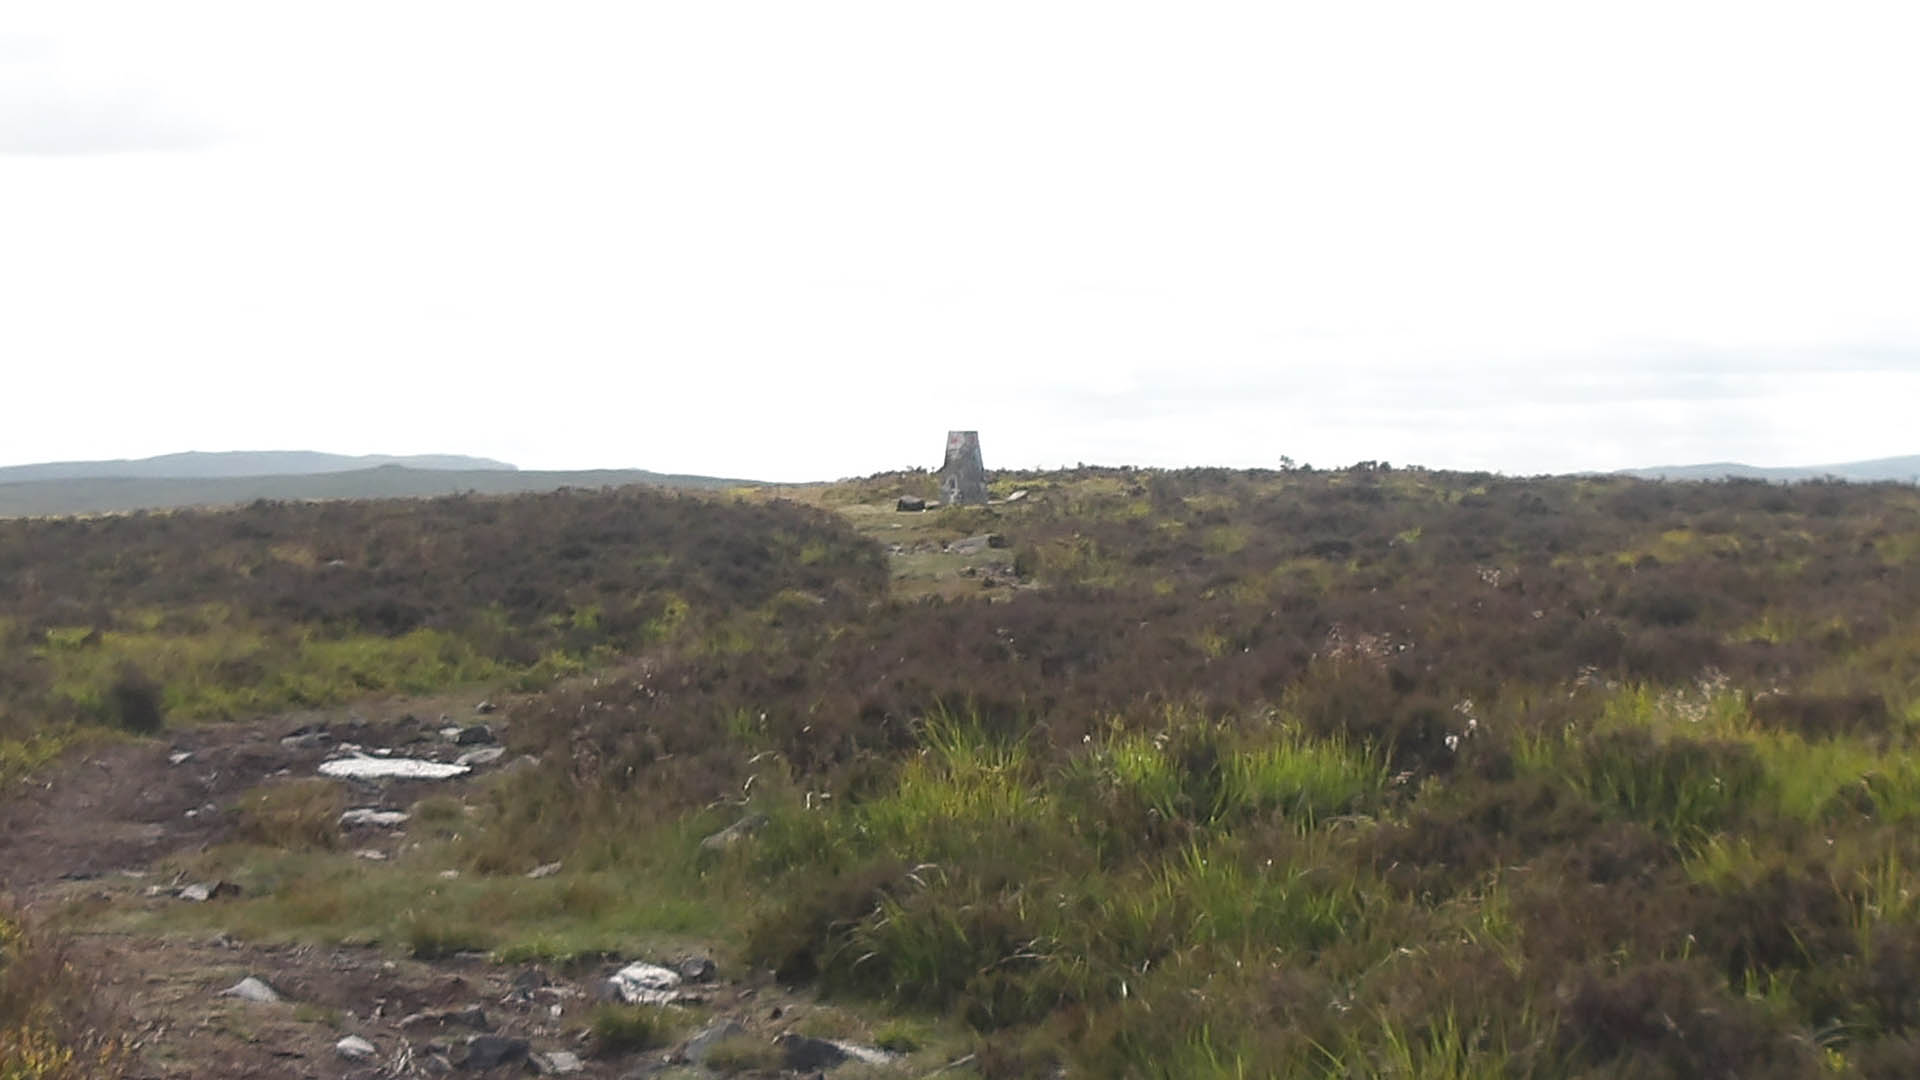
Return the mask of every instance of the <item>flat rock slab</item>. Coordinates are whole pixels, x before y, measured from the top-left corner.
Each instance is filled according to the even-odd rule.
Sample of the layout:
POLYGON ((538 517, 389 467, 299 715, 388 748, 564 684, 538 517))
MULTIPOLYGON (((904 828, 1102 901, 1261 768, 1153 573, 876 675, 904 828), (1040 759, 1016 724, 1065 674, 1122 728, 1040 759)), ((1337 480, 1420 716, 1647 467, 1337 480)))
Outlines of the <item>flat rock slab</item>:
POLYGON ((322 776, 347 779, 385 779, 389 778, 442 780, 464 775, 471 771, 472 766, 407 758, 357 756, 323 762, 317 769, 322 776))
POLYGON ((411 818, 408 813, 400 811, 382 810, 375 808, 354 808, 343 812, 340 816, 339 823, 342 827, 369 827, 394 828, 406 823, 411 818))
POLYGON ((492 746, 466 752, 456 758, 456 764, 469 767, 496 763, 505 755, 506 751, 504 747, 492 746))
POLYGON ((838 1040, 832 1040, 787 1033, 778 1037, 774 1042, 782 1053, 786 1068, 800 1071, 830 1069, 850 1061, 879 1066, 887 1065, 898 1059, 896 1055, 878 1049, 838 1040))

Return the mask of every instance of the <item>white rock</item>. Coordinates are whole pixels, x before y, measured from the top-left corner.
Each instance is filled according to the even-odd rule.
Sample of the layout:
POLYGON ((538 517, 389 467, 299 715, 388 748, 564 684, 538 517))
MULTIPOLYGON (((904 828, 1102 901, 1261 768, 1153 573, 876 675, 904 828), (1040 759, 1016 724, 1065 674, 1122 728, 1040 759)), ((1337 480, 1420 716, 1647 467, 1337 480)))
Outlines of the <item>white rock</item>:
POLYGON ((679 974, 667 968, 636 961, 617 971, 609 980, 610 987, 628 1004, 643 1005, 662 1005, 671 1003, 679 997, 678 988, 681 981, 679 974))
POLYGON ((369 826, 387 828, 394 828, 407 822, 410 816, 407 812, 384 810, 374 808, 355 808, 342 812, 338 823, 343 827, 369 826))
POLYGON ((469 767, 492 764, 501 759, 506 752, 504 747, 492 746, 466 752, 456 758, 457 764, 469 767))
POLYGON ((377 1049, 372 1043, 358 1036, 348 1036, 339 1040, 335 1045, 335 1049, 341 1056, 354 1061, 362 1061, 372 1059, 377 1053, 377 1049))
POLYGON ((572 1052, 556 1050, 532 1055, 530 1061, 536 1071, 542 1075, 571 1075, 581 1072, 584 1066, 580 1058, 572 1052))
POLYGON ((564 863, 556 861, 538 866, 526 875, 529 879, 540 879, 550 877, 560 872, 564 863))
POLYGON ((227 996, 236 997, 247 1001, 264 1004, 278 1003, 283 999, 272 987, 256 977, 248 976, 228 989, 221 991, 219 996, 227 996))
POLYGON ((376 758, 363 756, 330 760, 321 764, 318 771, 322 775, 336 778, 363 779, 397 778, 439 780, 463 775, 471 771, 471 766, 407 758, 376 758))

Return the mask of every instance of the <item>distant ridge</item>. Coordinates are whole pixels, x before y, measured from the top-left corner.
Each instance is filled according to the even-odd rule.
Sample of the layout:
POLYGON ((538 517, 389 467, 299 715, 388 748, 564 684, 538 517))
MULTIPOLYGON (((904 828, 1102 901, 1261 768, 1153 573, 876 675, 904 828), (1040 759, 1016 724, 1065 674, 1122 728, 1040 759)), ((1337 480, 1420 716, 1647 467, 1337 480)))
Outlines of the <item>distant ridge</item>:
POLYGON ((1759 467, 1736 463, 1715 463, 1620 470, 1619 474, 1649 479, 1681 480, 1756 479, 1782 482, 1831 478, 1860 482, 1890 481, 1920 484, 1920 454, 1830 465, 1795 467, 1759 467))
POLYGON ((290 501, 430 497, 472 493, 486 495, 550 491, 567 487, 590 489, 636 485, 711 490, 747 485, 752 481, 629 470, 556 471, 419 469, 388 465, 370 469, 277 476, 195 477, 104 477, 0 483, 0 517, 38 517, 239 505, 262 499, 290 501))
POLYGON ((392 465, 421 470, 514 471, 516 466, 490 459, 456 455, 372 455, 354 456, 305 451, 237 451, 229 452, 184 452, 140 459, 60 462, 0 467, 0 484, 23 482, 96 478, 177 479, 311 475, 354 471, 392 465))

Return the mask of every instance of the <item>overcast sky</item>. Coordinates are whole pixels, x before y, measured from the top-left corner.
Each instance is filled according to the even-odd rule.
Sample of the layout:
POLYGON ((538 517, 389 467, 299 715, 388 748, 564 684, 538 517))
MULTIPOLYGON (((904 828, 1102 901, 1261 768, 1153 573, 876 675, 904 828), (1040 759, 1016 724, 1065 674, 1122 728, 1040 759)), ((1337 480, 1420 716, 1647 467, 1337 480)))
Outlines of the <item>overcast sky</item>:
POLYGON ((1909 4, 1044 3, 803 2, 569 3, 6 1, 0 23, 0 464, 225 449, 476 453, 531 467, 634 467, 782 479, 826 478, 938 461, 947 428, 979 428, 989 467, 1076 463, 1272 465, 1282 454, 1324 466, 1367 458, 1525 473, 1710 460, 1810 464, 1920 452, 1920 19, 1909 4))

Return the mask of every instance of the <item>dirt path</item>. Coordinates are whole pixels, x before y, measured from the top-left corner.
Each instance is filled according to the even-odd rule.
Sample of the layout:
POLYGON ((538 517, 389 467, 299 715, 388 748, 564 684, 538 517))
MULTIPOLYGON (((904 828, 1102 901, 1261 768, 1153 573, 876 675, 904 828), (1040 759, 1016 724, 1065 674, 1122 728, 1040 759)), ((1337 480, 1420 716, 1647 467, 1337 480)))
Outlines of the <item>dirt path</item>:
MULTIPOLYGON (((334 748, 282 741, 296 729, 317 727, 368 746, 399 746, 444 711, 456 723, 474 720, 472 702, 437 699, 382 703, 171 733, 167 742, 114 742, 70 757, 0 804, 0 891, 33 910, 76 915, 78 956, 97 970, 122 1006, 138 1045, 134 1078, 355 1077, 525 1075, 539 1064, 521 1055, 523 1048, 548 1059, 543 1063, 585 1077, 708 1075, 704 1070, 665 1066, 662 1051, 596 1061, 576 1032, 605 982, 606 971, 558 972, 530 966, 498 966, 479 956, 422 962, 372 948, 271 945, 233 941, 224 935, 194 937, 110 930, 118 914, 185 902, 173 896, 180 883, 155 871, 158 861, 225 841, 235 827, 229 809, 239 795, 278 773, 310 777, 334 748), (489 1032, 502 1037, 513 1059, 489 1069, 468 1061, 471 1037, 489 1032), (266 1004, 220 994, 250 975, 268 983, 284 1000, 266 1004), (335 1047, 345 1036, 358 1036, 374 1047, 371 1056, 352 1061, 335 1047)), ((774 985, 688 984, 715 1016, 738 1017, 769 1038, 765 1021, 806 1008, 774 985)), ((391 780, 380 794, 386 805, 401 809, 437 784, 391 780)), ((455 750, 445 744, 422 748, 442 758, 455 750)))

